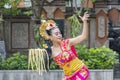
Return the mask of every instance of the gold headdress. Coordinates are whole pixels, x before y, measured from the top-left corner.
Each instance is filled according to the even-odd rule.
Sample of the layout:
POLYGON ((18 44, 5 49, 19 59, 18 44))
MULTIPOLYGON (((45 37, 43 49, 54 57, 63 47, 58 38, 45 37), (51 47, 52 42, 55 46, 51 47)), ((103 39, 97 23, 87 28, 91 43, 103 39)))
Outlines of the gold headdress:
POLYGON ((44 38, 48 40, 49 39, 50 39, 49 35, 47 34, 46 30, 49 30, 54 27, 57 27, 56 23, 52 20, 50 20, 42 22, 41 26, 39 27, 40 33, 40 35, 44 38))

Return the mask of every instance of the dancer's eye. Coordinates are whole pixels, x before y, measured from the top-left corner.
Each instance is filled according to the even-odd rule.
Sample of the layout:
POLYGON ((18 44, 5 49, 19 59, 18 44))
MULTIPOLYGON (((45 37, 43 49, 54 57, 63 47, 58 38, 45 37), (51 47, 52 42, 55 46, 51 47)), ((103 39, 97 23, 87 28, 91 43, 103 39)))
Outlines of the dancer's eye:
POLYGON ((56 32, 55 34, 57 37, 60 33, 61 36, 61 32, 56 32))

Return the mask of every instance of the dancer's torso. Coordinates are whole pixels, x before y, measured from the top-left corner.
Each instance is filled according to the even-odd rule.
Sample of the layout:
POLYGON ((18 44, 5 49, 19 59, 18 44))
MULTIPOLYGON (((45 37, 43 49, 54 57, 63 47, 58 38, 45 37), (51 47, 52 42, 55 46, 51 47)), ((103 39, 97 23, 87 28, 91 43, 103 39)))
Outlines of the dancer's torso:
POLYGON ((68 50, 67 48, 68 44, 68 40, 66 40, 62 42, 61 45, 61 50, 63 51, 56 56, 54 57, 53 58, 57 65, 59 65, 62 69, 63 67, 64 74, 68 76, 73 74, 75 72, 82 68, 83 64, 84 65, 82 61, 78 59, 79 58, 75 55, 74 54, 72 50, 70 49, 68 50))

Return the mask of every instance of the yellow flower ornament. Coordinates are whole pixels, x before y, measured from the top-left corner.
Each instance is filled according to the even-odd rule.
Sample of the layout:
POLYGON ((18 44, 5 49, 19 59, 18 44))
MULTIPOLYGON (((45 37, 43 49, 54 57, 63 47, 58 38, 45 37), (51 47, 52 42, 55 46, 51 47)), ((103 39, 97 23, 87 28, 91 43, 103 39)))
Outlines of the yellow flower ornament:
POLYGON ((43 44, 43 46, 44 48, 48 48, 47 44, 43 44))

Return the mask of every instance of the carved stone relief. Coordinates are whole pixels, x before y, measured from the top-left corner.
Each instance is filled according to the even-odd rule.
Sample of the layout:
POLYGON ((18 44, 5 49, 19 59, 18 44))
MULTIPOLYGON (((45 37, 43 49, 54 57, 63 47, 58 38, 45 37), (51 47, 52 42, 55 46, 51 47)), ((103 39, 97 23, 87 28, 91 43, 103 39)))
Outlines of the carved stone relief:
POLYGON ((108 32, 107 27, 108 29, 107 24, 107 17, 106 13, 102 10, 101 10, 97 13, 96 18, 96 39, 100 44, 104 44, 107 39, 107 35, 108 37, 107 32, 108 32))
POLYGON ((114 24, 118 23, 119 21, 119 10, 115 8, 114 8, 110 10, 109 10, 108 14, 110 21, 114 24))
POLYGON ((28 48, 28 41, 29 43, 28 37, 29 33, 28 35, 28 28, 29 30, 28 26, 29 28, 28 23, 12 23, 11 30, 12 34, 11 32, 11 38, 12 46, 11 44, 12 49, 20 49, 24 48, 22 49, 28 48))
POLYGON ((98 35, 101 39, 102 38, 105 36, 105 20, 104 16, 99 16, 98 19, 98 28, 99 32, 98 30, 98 35))
POLYGON ((54 18, 54 14, 57 8, 61 10, 61 12, 63 12, 64 14, 65 8, 66 7, 58 6, 59 7, 50 6, 52 7, 46 6, 45 5, 44 10, 45 10, 47 14, 47 18, 54 18))

